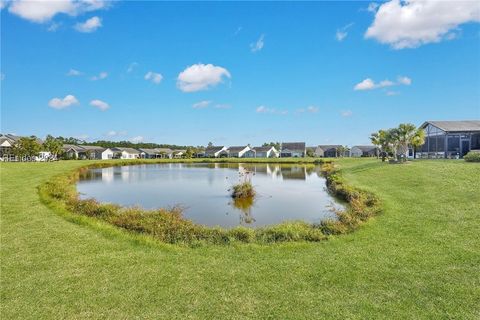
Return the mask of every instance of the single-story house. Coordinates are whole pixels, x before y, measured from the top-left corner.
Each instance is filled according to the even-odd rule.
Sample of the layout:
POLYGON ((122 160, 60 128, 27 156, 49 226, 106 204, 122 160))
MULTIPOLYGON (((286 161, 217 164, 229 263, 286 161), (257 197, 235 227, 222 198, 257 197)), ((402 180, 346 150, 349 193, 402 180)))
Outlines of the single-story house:
POLYGON ((140 156, 140 151, 137 150, 133 148, 123 147, 117 147, 110 149, 114 152, 115 156, 114 155, 115 158, 126 159, 138 159, 140 156))
POLYGON ((140 149, 136 149, 141 153, 139 153, 139 157, 143 159, 150 159, 161 158, 162 156, 159 151, 155 148, 156 149, 146 148, 138 148, 140 149))
POLYGON ((16 141, 20 139, 20 137, 14 135, 8 134, 1 134, 0 137, 0 158, 4 159, 5 160, 13 160, 15 157, 13 153, 13 147, 16 142, 16 141))
POLYGON ((425 132, 426 137, 424 145, 417 152, 417 158, 461 158, 471 150, 480 150, 480 120, 468 120, 466 121, 426 121, 420 126, 425 132))
POLYGON ((167 158, 171 159, 173 156, 173 150, 172 150, 169 148, 155 148, 155 149, 158 153, 160 156, 160 158, 167 158))
POLYGON ((315 149, 314 153, 315 157, 336 157, 341 156, 340 152, 338 151, 344 146, 340 145, 318 145, 315 149))
POLYGON ((379 149, 375 146, 353 146, 350 151, 350 156, 353 157, 375 157, 379 155, 379 149))
POLYGON ((173 150, 172 154, 173 156, 173 158, 181 158, 185 157, 186 151, 187 150, 173 150))
POLYGON ((306 155, 306 146, 305 142, 295 142, 291 143, 282 143, 281 145, 281 149, 280 156, 283 157, 305 157, 306 155))
POLYGON ((246 157, 247 152, 250 152, 247 154, 251 157, 253 157, 255 156, 255 152, 247 145, 248 146, 236 146, 230 147, 228 148, 228 152, 230 157, 234 157, 239 158, 246 157), (252 154, 253 152, 253 156, 251 156, 252 154))
POLYGON ((205 149, 205 157, 214 158, 220 157, 224 157, 228 156, 228 151, 227 147, 223 146, 210 146, 205 149))
POLYGON ((260 147, 256 147, 252 149, 255 151, 255 157, 260 158, 275 158, 279 157, 279 153, 274 146, 268 146, 262 147, 264 146, 260 147))
POLYGON ((83 159, 81 160, 90 159, 98 159, 105 160, 114 158, 114 151, 109 148, 105 148, 98 146, 79 145, 75 145, 65 144, 62 148, 67 158, 72 159, 83 159))

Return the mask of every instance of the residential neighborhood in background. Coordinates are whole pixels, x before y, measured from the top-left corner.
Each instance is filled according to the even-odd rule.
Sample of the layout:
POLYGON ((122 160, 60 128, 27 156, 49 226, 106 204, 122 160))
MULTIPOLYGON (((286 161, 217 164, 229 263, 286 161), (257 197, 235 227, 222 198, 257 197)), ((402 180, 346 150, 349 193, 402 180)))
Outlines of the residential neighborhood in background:
MULTIPOLYGON (((228 157, 241 158, 252 158, 323 157, 327 158, 344 157, 379 157, 382 149, 374 145, 360 145, 349 147, 341 145, 322 145, 307 147, 305 142, 289 142, 277 143, 278 149, 272 144, 254 147, 249 145, 239 146, 215 146, 210 143, 206 148, 200 147, 193 147, 185 149, 125 147, 105 147, 96 145, 78 144, 63 144, 58 152, 54 154, 46 148, 42 148, 45 144, 43 140, 33 137, 29 140, 40 148, 32 157, 29 157, 29 161, 46 161, 60 159, 96 159, 100 160, 117 159, 167 159, 194 158, 224 158, 228 157)), ((408 158, 461 158, 471 150, 480 150, 480 121, 475 119, 470 121, 426 121, 419 127, 425 132, 425 143, 416 149, 409 145, 408 152, 408 158)), ((22 161, 21 156, 15 151, 15 147, 22 137, 10 134, 0 134, 0 161, 22 161)))

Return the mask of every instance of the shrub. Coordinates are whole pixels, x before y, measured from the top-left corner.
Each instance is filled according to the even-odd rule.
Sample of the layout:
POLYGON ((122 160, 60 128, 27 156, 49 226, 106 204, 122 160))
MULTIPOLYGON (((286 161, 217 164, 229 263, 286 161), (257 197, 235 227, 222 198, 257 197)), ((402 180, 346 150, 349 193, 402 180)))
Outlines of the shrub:
POLYGON ((235 199, 239 199, 254 198, 256 193, 255 192, 254 188, 250 181, 245 181, 240 183, 233 186, 232 188, 232 192, 231 196, 235 199))
POLYGON ((470 151, 469 153, 464 156, 464 160, 468 162, 480 162, 480 151, 470 151))

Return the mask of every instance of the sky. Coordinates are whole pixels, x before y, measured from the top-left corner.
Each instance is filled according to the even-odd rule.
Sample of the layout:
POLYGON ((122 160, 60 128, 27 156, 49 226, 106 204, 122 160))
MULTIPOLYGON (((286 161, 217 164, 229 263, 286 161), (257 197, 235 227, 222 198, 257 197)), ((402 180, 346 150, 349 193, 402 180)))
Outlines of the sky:
POLYGON ((480 119, 480 3, 474 1, 458 2, 439 1, 335 2, 110 2, 98 0, 30 1, 1 1, 1 132, 43 137, 48 134, 87 140, 125 140, 184 145, 205 145, 209 142, 219 145, 258 145, 268 141, 305 141, 307 145, 334 144, 348 145, 369 144, 369 136, 372 132, 406 122, 419 125, 428 120, 457 120, 480 119))

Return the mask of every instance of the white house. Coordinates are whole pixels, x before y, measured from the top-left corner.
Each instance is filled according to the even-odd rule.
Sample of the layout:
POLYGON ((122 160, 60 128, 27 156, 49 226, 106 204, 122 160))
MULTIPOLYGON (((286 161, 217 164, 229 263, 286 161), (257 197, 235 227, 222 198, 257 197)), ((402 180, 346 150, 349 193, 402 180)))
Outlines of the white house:
POLYGON ((184 157, 186 153, 186 150, 173 150, 173 153, 172 151, 173 158, 178 158, 176 159, 184 157))
POLYGON ((239 158, 246 157, 252 157, 252 153, 254 157, 254 151, 252 152, 252 149, 248 146, 234 146, 228 148, 228 152, 230 157, 235 157, 239 158))
POLYGON ((215 157, 213 158, 222 157, 227 157, 229 153, 227 147, 223 146, 210 146, 205 149, 205 157, 211 157, 209 158, 215 157))
POLYGON ((124 147, 117 147, 110 149, 115 153, 115 157, 117 157, 121 159, 136 159, 140 158, 140 151, 137 150, 132 148, 124 147))
POLYGON ((279 157, 279 152, 275 147, 271 146, 267 146, 265 147, 256 147, 254 148, 255 152, 255 157, 260 158, 275 158, 279 157))
POLYGON ((294 142, 292 143, 282 143, 281 148, 280 156, 283 157, 305 157, 306 155, 306 146, 305 142, 294 142))

